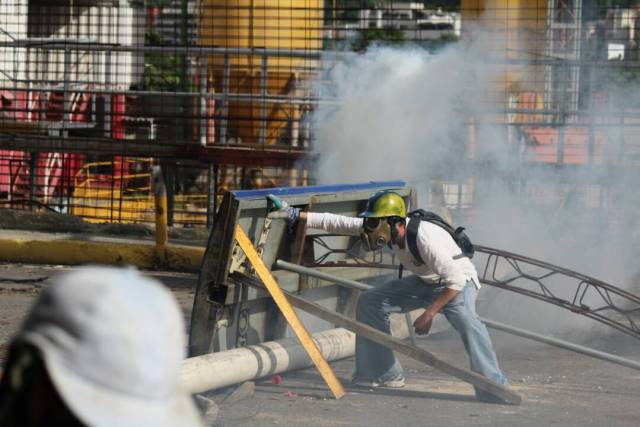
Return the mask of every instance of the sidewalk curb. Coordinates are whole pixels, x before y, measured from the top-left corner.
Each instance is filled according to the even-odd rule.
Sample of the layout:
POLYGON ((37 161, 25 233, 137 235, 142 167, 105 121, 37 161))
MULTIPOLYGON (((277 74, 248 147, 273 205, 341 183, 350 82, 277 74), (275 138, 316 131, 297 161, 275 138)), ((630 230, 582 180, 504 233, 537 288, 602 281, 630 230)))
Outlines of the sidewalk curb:
POLYGON ((167 245, 167 260, 158 260, 153 243, 104 242, 67 239, 54 240, 36 239, 0 238, 0 261, 39 264, 59 264, 70 265, 93 264, 116 265, 131 265, 144 269, 161 267, 173 270, 195 272, 199 270, 201 261, 204 253, 204 248, 181 245, 167 245))

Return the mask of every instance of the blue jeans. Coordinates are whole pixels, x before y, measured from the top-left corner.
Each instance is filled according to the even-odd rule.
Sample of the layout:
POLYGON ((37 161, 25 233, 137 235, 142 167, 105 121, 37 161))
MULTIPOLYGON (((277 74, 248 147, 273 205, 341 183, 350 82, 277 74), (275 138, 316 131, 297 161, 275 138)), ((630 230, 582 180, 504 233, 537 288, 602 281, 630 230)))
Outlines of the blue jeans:
MULTIPOLYGON (((417 276, 412 275, 363 292, 357 302, 356 319, 381 331, 390 333, 389 314, 393 312, 401 313, 427 307, 446 289, 444 285, 427 283, 417 276)), ((470 360, 471 370, 501 384, 507 384, 506 377, 499 368, 495 352, 487 328, 480 320, 475 311, 477 293, 477 289, 472 281, 467 281, 463 289, 453 300, 443 307, 442 312, 461 337, 470 360)), ((361 380, 384 381, 403 375, 402 367, 392 351, 386 347, 356 335, 356 372, 355 377, 361 380)), ((476 395, 483 398, 485 393, 476 388, 476 395)))

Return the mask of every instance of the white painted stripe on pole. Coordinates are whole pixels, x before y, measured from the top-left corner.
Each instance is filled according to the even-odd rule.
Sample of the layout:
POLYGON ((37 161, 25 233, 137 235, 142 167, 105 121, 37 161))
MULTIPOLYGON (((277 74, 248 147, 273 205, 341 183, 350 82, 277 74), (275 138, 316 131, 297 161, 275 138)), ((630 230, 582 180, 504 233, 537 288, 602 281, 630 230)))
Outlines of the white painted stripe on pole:
MULTIPOLYGON (((288 371, 310 367, 312 363, 306 352, 295 337, 274 341, 266 342, 250 346, 188 358, 183 361, 181 372, 181 379, 182 387, 190 393, 195 394, 228 386, 246 381, 253 380, 288 371)), ((337 328, 316 333, 312 336, 324 358, 328 361, 338 360, 352 356, 355 351, 355 334, 343 328, 337 328)))

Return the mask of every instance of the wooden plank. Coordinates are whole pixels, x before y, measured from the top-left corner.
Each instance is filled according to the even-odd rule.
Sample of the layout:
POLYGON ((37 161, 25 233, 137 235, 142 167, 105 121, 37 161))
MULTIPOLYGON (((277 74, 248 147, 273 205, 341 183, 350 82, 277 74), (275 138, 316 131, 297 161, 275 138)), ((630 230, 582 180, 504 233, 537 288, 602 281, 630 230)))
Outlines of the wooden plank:
POLYGON ((345 394, 344 389, 329 365, 324 358, 310 335, 301 322, 292 306, 267 267, 259 256, 250 240, 240 225, 236 225, 236 239, 243 251, 255 270, 256 273, 268 291, 311 359, 327 384, 336 398, 339 399, 345 394))
MULTIPOLYGON (((292 305, 322 319, 333 323, 338 327, 343 327, 352 331, 359 335, 396 351, 473 385, 497 397, 510 404, 519 405, 522 399, 519 395, 505 386, 494 382, 479 374, 467 369, 458 367, 442 360, 426 350, 416 347, 360 322, 356 321, 289 292, 283 291, 292 305)), ((241 276, 244 282, 257 287, 263 287, 260 282, 251 277, 241 276)))

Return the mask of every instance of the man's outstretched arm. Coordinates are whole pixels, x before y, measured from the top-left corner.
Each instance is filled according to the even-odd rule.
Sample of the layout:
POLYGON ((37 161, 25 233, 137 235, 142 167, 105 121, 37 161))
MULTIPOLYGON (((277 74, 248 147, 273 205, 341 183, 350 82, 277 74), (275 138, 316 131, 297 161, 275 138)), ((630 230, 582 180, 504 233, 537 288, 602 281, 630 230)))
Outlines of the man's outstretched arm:
POLYGON ((329 233, 337 234, 359 236, 363 231, 363 219, 361 218, 347 216, 328 213, 323 213, 305 212, 300 215, 304 214, 306 219, 308 228, 324 230, 329 233))
POLYGON ((267 215, 273 219, 286 219, 290 230, 293 230, 293 226, 300 220, 307 220, 307 227, 315 229, 320 229, 330 233, 346 235, 359 235, 363 230, 363 219, 329 213, 314 213, 301 211, 299 208, 290 206, 284 201, 270 194, 267 198, 273 210, 267 215))

